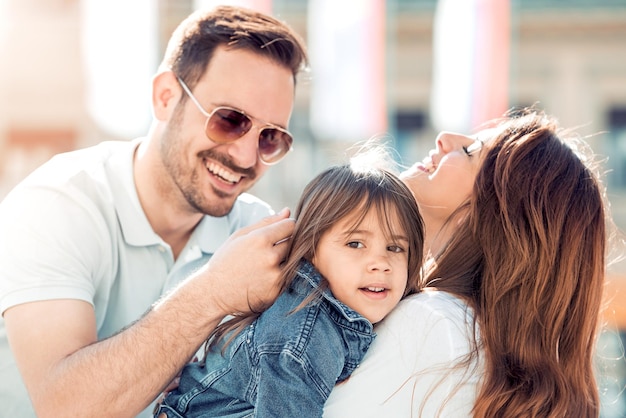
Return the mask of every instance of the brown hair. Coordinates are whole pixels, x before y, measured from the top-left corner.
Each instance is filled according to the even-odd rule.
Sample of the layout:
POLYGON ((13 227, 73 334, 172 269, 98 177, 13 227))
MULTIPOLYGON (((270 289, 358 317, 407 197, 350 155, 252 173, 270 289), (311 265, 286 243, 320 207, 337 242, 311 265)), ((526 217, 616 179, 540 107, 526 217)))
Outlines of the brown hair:
MULTIPOLYGON (((394 213, 399 221, 402 232, 408 239, 408 280, 405 295, 415 292, 418 288, 423 256, 423 244, 424 240, 423 223, 417 204, 410 190, 398 177, 387 170, 375 165, 372 156, 383 152, 383 147, 370 147, 349 164, 334 166, 317 175, 305 188, 298 204, 295 214, 297 220, 291 240, 291 247, 283 268, 283 276, 284 290, 288 287, 295 275, 301 260, 312 260, 321 236, 341 220, 356 213, 360 215, 353 218, 355 229, 370 210, 376 210, 379 221, 389 236, 397 235, 389 216, 394 213)), ((232 330, 238 331, 258 317, 258 313, 250 315, 242 315, 222 324, 212 335, 210 348, 232 330)), ((315 298, 319 294, 312 294, 303 304, 315 298)), ((323 282, 320 288, 324 289, 327 283, 323 282)), ((383 157, 375 161, 383 162, 383 157)))
POLYGON ((174 32, 168 44, 161 66, 161 70, 171 70, 192 89, 205 72, 213 54, 219 45, 234 49, 244 49, 264 56, 292 71, 295 83, 297 74, 306 66, 307 58, 306 48, 300 36, 286 24, 268 15, 244 8, 225 6, 220 6, 213 9, 196 11, 184 20, 174 32))
POLYGON ((526 416, 531 417, 598 417, 600 408, 599 395, 593 372, 593 357, 603 290, 606 246, 604 192, 598 175, 580 154, 583 142, 564 133, 553 119, 540 112, 531 109, 502 122, 502 129, 495 139, 485 146, 483 159, 463 221, 425 279, 425 286, 435 286, 465 299, 475 311, 480 333, 480 345, 484 352, 485 371, 473 411, 475 416, 484 417, 526 416))

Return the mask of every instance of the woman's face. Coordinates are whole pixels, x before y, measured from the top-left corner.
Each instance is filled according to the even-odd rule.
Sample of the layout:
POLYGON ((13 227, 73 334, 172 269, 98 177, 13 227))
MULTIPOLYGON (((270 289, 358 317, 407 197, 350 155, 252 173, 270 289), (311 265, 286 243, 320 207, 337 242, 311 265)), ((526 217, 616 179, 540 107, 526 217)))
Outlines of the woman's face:
POLYGON ((435 149, 431 150, 428 157, 410 167, 399 176, 413 192, 428 228, 428 222, 444 222, 465 201, 469 198, 481 163, 481 156, 484 155, 483 146, 494 134, 493 129, 482 131, 475 135, 468 136, 449 132, 442 132, 437 136, 435 149))

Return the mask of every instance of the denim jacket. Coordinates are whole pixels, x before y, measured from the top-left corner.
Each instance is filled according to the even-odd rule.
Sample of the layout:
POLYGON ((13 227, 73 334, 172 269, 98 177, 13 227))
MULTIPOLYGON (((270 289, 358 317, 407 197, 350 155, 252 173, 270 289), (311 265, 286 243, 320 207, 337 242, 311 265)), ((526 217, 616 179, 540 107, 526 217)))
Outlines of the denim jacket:
POLYGON ((347 378, 359 364, 375 336, 372 324, 359 314, 336 299, 328 289, 306 306, 292 313, 311 292, 318 288, 322 278, 313 265, 304 259, 289 289, 282 293, 273 305, 231 341, 222 356, 220 346, 211 351, 204 362, 191 363, 183 369, 179 387, 167 395, 157 410, 155 416, 164 413, 169 417, 321 417, 324 404, 335 384, 347 378))

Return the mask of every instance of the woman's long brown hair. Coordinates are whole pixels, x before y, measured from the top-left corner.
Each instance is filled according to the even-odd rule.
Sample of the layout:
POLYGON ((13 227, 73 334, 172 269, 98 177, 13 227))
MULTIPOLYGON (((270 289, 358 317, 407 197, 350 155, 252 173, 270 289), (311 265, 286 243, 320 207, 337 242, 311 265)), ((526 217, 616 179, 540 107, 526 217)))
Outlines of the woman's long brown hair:
POLYGON ((504 121, 496 138, 484 148, 481 165, 470 200, 463 209, 465 215, 457 231, 425 279, 424 285, 453 293, 467 300, 474 310, 480 333, 474 356, 482 355, 485 368, 473 412, 478 417, 598 417, 600 409, 599 394, 593 370, 593 357, 603 293, 606 242, 603 191, 597 175, 578 153, 573 145, 560 137, 562 132, 554 120, 537 111, 531 111, 521 116, 504 121))

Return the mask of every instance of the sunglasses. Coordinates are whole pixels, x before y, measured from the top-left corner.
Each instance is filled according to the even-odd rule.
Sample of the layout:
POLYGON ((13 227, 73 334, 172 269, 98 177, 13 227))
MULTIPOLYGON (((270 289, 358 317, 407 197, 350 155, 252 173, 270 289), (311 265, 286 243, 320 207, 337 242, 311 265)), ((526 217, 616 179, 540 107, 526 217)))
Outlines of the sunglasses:
MULTIPOLYGON (((224 106, 217 107, 208 113, 201 105, 181 78, 177 77, 180 84, 185 92, 203 115, 207 117, 205 125, 205 135, 212 141, 219 144, 225 144, 233 142, 244 136, 254 125, 253 118, 247 115, 242 111, 232 108, 224 106)), ((267 165, 272 165, 277 163, 292 149, 293 137, 288 131, 282 128, 265 122, 259 130, 258 155, 261 161, 267 165)))

